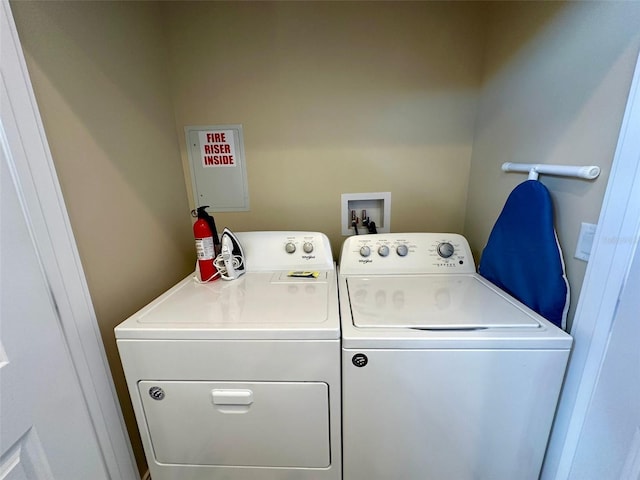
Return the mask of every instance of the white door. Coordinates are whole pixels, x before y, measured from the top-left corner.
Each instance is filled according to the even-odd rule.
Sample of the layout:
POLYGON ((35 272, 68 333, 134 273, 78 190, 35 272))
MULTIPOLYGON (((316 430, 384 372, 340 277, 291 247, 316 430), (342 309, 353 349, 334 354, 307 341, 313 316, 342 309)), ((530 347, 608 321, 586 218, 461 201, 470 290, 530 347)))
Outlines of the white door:
POLYGON ((640 480, 640 351, 638 344, 640 337, 640 330, 638 293, 640 289, 640 251, 636 250, 635 255, 626 284, 622 293, 609 337, 608 345, 596 386, 587 411, 569 477, 576 480, 602 479, 640 480))
POLYGON ((0 479, 45 479, 84 480, 89 479, 132 480, 139 477, 113 386, 89 294, 35 99, 8 0, 0 0, 0 259, 0 479))
POLYGON ((640 55, 636 65, 614 159, 590 257, 571 332, 574 343, 541 479, 546 480, 640 480, 640 356, 638 346, 639 324, 638 320, 640 279, 640 251, 637 247, 640 239, 640 107, 640 55))
POLYGON ((55 305, 39 259, 5 152, 0 150, 1 163, 0 178, 0 412, 0 480, 25 479, 96 480, 109 478, 76 373, 65 341, 55 305))

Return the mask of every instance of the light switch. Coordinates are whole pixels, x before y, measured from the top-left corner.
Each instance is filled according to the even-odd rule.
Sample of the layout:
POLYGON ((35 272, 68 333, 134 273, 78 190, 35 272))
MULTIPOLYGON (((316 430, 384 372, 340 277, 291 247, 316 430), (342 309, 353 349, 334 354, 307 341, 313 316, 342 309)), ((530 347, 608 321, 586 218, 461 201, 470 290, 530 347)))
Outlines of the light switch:
POLYGON ((581 227, 579 236, 574 257, 580 260, 587 261, 589 260, 594 238, 597 224, 581 223, 581 227))

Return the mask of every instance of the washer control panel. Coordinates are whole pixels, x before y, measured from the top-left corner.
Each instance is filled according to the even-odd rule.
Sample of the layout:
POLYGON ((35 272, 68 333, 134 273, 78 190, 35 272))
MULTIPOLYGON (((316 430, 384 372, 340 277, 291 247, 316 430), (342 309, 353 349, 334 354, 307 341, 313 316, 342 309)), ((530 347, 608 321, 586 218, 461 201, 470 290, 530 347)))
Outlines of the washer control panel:
POLYGON ((343 245, 340 258, 340 274, 401 274, 424 273, 475 273, 475 265, 471 251, 466 239, 462 235, 447 233, 391 233, 356 236, 352 236, 346 239, 343 245))

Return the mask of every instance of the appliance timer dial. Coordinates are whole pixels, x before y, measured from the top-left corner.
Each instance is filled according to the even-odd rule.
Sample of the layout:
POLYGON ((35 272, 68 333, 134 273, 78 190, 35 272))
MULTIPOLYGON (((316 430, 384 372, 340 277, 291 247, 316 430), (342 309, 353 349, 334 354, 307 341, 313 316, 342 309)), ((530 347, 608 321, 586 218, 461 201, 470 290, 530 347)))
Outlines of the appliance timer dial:
POLYGON ((305 242, 303 245, 303 249, 305 253, 309 253, 313 252, 314 247, 312 243, 310 242, 305 242))
POLYGON ((455 250, 453 245, 451 243, 447 242, 443 242, 438 245, 437 250, 438 254, 443 258, 447 258, 451 257, 454 253, 455 250))
POLYGON ((399 256, 403 257, 407 255, 408 253, 408 249, 407 245, 403 244, 401 244, 396 247, 396 251, 399 256))
POLYGON ((362 246, 360 249, 360 255, 363 257, 368 257, 370 254, 370 247, 368 246, 362 246))
POLYGON ((389 248, 387 245, 383 245, 378 248, 378 254, 383 257, 385 257, 389 255, 389 248))

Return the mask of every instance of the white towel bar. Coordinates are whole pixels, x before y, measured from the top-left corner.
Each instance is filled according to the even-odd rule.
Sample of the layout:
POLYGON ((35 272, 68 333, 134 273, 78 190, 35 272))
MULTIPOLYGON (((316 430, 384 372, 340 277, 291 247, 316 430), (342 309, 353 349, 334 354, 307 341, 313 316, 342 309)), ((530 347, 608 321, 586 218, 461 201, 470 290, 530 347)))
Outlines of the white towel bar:
POLYGON ((597 178, 601 172, 599 166, 575 166, 563 165, 541 164, 530 164, 506 162, 502 166, 502 170, 506 172, 529 172, 529 180, 537 180, 539 174, 546 174, 582 178, 591 180, 597 178))

